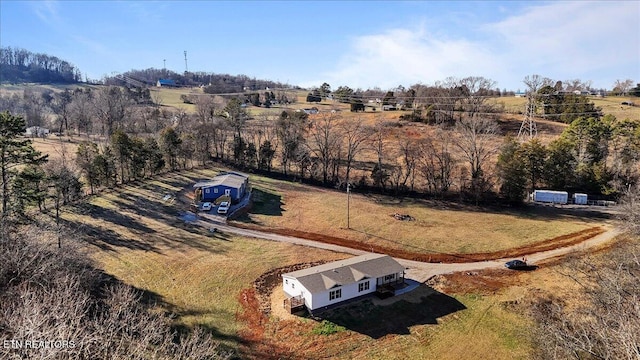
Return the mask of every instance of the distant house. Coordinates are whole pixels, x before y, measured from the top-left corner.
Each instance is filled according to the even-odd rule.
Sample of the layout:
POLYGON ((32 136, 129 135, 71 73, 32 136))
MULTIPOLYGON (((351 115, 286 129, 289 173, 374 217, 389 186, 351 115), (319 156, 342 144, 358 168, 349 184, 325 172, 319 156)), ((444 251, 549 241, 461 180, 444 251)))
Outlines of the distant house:
POLYGON ((314 107, 310 108, 305 108, 297 111, 302 111, 307 114, 318 114, 319 110, 318 108, 314 107))
POLYGON ((46 128, 38 126, 33 126, 26 128, 25 133, 26 136, 35 137, 46 137, 50 132, 50 130, 46 128))
POLYGON ((282 274, 283 282, 283 289, 287 297, 284 305, 291 310, 296 308, 305 307, 310 311, 316 310, 368 294, 382 291, 387 285, 404 283, 404 267, 391 257, 383 254, 366 254, 355 257, 288 273, 282 274))
POLYGON ((157 87, 176 87, 177 85, 174 80, 168 79, 159 79, 156 84, 157 87))
POLYGON ((249 183, 249 177, 245 174, 237 172, 224 172, 209 180, 201 181, 193 185, 196 193, 196 199, 203 201, 214 201, 223 195, 230 196, 233 202, 236 202, 243 198, 248 189, 249 183))

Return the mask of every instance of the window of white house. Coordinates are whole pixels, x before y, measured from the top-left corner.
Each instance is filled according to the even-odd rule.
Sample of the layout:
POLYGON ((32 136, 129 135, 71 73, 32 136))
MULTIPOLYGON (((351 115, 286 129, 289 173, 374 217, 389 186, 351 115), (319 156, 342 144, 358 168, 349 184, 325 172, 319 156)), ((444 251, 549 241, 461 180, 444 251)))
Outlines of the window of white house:
POLYGON ((295 288, 295 283, 292 282, 291 285, 292 289, 295 288))
POLYGON ((286 278, 285 280, 285 284, 288 284, 288 280, 286 278))
POLYGON ((369 281, 365 281, 367 282, 359 283, 358 288, 358 292, 360 292, 365 291, 370 289, 369 281))
POLYGON ((385 281, 391 280, 395 279, 396 274, 389 274, 391 275, 387 275, 384 277, 385 281))
POLYGON ((332 300, 336 299, 341 298, 341 289, 338 289, 330 291, 330 300, 332 300))

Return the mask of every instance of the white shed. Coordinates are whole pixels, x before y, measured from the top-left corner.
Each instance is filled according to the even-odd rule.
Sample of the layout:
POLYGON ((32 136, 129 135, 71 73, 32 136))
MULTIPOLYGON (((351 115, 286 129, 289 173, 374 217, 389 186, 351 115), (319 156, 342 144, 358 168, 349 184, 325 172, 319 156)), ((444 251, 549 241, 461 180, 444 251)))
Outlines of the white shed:
POLYGON ((25 134, 26 136, 37 137, 43 137, 47 136, 50 132, 50 130, 46 128, 38 126, 32 126, 27 128, 26 127, 25 134))
POLYGON ((564 191, 540 190, 535 190, 532 197, 534 202, 539 202, 559 204, 567 204, 568 200, 568 193, 564 191))
POLYGON ((587 194, 579 193, 575 193, 573 197, 574 199, 574 203, 577 204, 582 205, 586 205, 588 202, 588 196, 587 194))
POLYGON ((380 286, 404 282, 404 267, 391 257, 383 254, 367 254, 288 273, 282 275, 283 281, 283 289, 287 297, 284 304, 290 308, 303 305, 310 311, 337 304, 344 301, 375 292, 380 286))

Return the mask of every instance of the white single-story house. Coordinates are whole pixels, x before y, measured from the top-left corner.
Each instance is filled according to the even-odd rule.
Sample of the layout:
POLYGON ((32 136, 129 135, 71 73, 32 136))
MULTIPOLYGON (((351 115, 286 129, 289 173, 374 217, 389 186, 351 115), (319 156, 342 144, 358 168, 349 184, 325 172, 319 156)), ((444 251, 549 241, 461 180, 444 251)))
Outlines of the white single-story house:
POLYGON ((310 311, 337 304, 341 302, 375 292, 385 285, 403 283, 405 268, 390 256, 372 253, 283 274, 283 289, 287 297, 285 304, 290 310, 303 305, 310 311))
POLYGON ((50 130, 46 128, 38 126, 32 126, 27 128, 26 127, 25 134, 26 136, 37 137, 43 137, 47 136, 50 132, 50 130))
POLYGON ((224 172, 209 180, 201 181, 193 185, 196 193, 196 199, 203 201, 214 201, 224 195, 231 196, 232 201, 236 202, 243 198, 248 189, 249 183, 249 175, 238 172, 224 172))

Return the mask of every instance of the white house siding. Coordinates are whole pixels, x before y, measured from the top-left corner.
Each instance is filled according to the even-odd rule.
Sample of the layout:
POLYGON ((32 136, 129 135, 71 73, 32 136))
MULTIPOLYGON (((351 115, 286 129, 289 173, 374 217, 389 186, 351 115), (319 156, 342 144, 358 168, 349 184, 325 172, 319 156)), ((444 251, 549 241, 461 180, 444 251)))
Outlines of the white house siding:
POLYGON ((286 293, 288 297, 294 297, 298 296, 303 292, 301 291, 306 289, 301 285, 297 279, 287 278, 283 278, 283 289, 285 293, 286 293))
MULTIPOLYGON (((359 282, 345 285, 345 286, 336 287, 319 293, 313 294, 309 296, 310 300, 307 306, 310 310, 313 310, 345 301, 354 298, 367 294, 372 293, 376 291, 375 280, 371 279, 366 279, 359 282), (341 297, 330 301, 330 292, 341 288, 341 297), (359 283, 369 283, 369 289, 359 292, 359 283)), ((305 295, 305 302, 307 301, 307 297, 305 295)))

